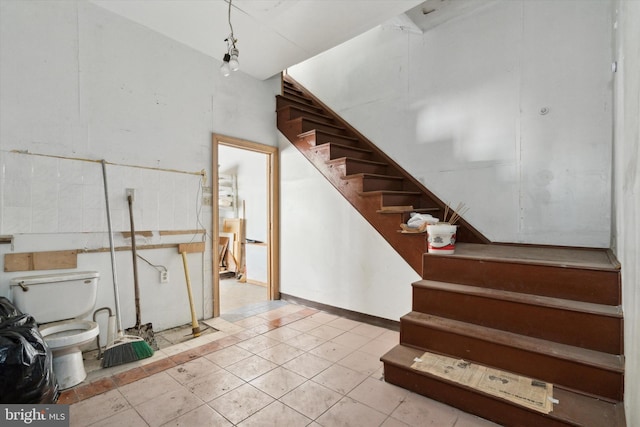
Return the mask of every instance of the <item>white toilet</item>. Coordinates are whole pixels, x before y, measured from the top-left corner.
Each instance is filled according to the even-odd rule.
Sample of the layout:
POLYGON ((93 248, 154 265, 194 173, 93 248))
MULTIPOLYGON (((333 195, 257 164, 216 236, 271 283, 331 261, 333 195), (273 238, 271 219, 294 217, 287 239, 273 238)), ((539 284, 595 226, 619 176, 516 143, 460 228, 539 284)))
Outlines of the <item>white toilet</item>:
POLYGON ((53 367, 60 389, 67 389, 83 381, 86 377, 81 350, 82 346, 94 341, 99 332, 98 323, 82 319, 92 312, 96 302, 99 272, 85 271, 12 278, 10 284, 13 304, 24 313, 29 314, 35 318, 40 332, 53 354, 53 367))

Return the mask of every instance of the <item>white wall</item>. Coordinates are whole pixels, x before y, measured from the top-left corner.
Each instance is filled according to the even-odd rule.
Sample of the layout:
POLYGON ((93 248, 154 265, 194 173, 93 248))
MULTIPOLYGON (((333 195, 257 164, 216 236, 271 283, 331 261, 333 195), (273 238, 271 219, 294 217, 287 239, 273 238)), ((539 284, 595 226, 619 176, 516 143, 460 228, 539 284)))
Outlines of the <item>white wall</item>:
POLYGON ((614 224, 615 236, 613 247, 622 266, 623 306, 625 321, 625 408, 627 425, 632 426, 640 425, 640 408, 637 404, 640 400, 640 349, 640 273, 638 248, 640 244, 640 38, 637 33, 640 26, 640 2, 620 0, 616 2, 616 59, 620 70, 616 73, 615 90, 615 109, 616 113, 614 147, 614 203, 615 209, 614 224))
POLYGON ((608 247, 610 238, 611 182, 612 73, 611 4, 610 0, 585 2, 565 1, 498 1, 440 25, 420 35, 382 26, 288 70, 290 74, 370 139, 441 198, 455 205, 462 200, 470 209, 467 216, 471 223, 493 241, 608 247))
POLYGON ((281 292, 316 302, 397 321, 400 317, 411 310, 411 283, 420 278, 413 270, 373 228, 282 134, 280 138, 281 172, 281 292))
MULTIPOLYGON (((220 62, 85 1, 1 1, 0 12, 0 235, 14 235, 13 244, 0 244, 0 254, 48 250, 109 248, 100 162, 95 160, 107 159, 110 200, 115 231, 130 230, 124 189, 135 188, 134 216, 137 230, 151 230, 152 237, 139 239, 138 245, 200 241, 203 235, 160 236, 159 230, 189 230, 207 228, 207 253, 188 256, 198 316, 211 316, 211 207, 201 205, 201 184, 210 185, 212 132, 276 145, 274 97, 279 89, 279 78, 261 82, 239 72, 225 79, 218 72, 220 62)), ((158 270, 139 260, 143 322, 153 322, 155 331, 190 322, 181 256, 174 249, 140 250, 140 255, 169 269, 171 282, 160 285, 158 270)), ((110 255, 106 252, 78 255, 78 269, 98 270, 101 274, 99 298, 96 307, 113 306, 110 255)), ((134 323, 132 265, 131 252, 117 253, 118 280, 121 290, 123 323, 126 328, 134 323)), ((0 273, 0 295, 7 295, 10 277, 44 272, 0 273)), ((117 246, 131 243, 116 232, 117 246)))

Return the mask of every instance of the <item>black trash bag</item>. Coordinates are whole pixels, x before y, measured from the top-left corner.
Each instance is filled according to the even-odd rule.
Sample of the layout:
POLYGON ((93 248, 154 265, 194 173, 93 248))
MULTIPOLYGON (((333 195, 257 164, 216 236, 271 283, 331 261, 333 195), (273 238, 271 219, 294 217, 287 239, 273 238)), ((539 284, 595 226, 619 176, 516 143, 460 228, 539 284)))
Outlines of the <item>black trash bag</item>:
POLYGON ((59 391, 52 365, 53 359, 51 351, 45 342, 37 327, 37 323, 33 317, 27 314, 23 314, 4 297, 0 297, 0 403, 7 404, 17 403, 36 404, 51 404, 56 403, 59 396, 59 391))

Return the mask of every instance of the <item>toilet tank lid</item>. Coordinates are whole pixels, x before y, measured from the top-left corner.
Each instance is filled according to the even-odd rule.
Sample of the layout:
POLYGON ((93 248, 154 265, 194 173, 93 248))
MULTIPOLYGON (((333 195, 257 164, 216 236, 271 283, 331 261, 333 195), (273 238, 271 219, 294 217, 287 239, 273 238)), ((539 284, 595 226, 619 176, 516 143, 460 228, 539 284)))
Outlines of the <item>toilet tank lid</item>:
POLYGON ((77 272, 72 272, 40 275, 17 277, 10 279, 10 286, 18 286, 19 284, 28 285, 35 285, 45 283, 61 282, 66 281, 92 279, 99 278, 99 272, 93 271, 81 271, 77 272))

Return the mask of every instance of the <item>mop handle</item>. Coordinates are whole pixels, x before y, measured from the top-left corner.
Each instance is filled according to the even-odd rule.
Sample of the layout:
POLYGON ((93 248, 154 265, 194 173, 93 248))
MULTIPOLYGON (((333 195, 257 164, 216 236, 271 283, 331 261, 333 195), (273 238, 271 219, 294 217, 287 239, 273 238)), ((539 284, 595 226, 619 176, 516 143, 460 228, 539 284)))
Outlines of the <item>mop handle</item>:
POLYGON ((107 219, 109 234, 110 249, 112 269, 112 274, 114 291, 115 307, 116 321, 117 319, 118 336, 123 332, 120 312, 119 295, 116 272, 115 249, 114 243, 109 201, 108 188, 107 181, 106 162, 103 158, 102 163, 103 178, 105 197, 107 219))

